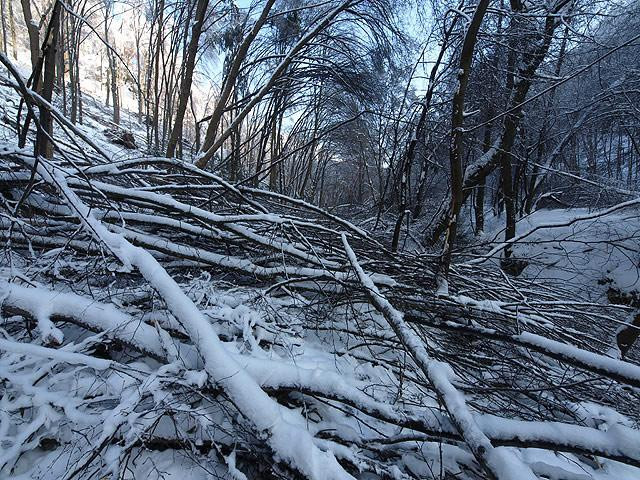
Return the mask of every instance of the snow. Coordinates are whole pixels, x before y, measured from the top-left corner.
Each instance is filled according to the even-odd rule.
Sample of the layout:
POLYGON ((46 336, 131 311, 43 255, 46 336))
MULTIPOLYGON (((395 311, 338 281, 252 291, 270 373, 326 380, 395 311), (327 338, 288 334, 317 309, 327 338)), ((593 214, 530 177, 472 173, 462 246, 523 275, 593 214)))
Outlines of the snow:
POLYGON ((627 379, 637 385, 640 385, 640 366, 634 364, 587 351, 580 349, 568 344, 560 342, 534 334, 530 332, 523 332, 515 337, 528 344, 538 346, 547 352, 554 353, 564 358, 572 359, 590 366, 595 370, 608 374, 614 377, 618 376, 627 379))
POLYGON ((59 189, 90 233, 98 240, 103 242, 112 251, 128 270, 135 266, 143 276, 164 300, 168 308, 189 334, 203 360, 205 369, 215 383, 223 387, 236 406, 251 422, 258 432, 269 432, 268 442, 281 459, 290 463, 293 468, 300 469, 309 479, 348 479, 353 477, 344 471, 331 452, 322 451, 316 447, 306 425, 305 419, 296 412, 281 406, 268 396, 248 374, 228 355, 213 327, 175 281, 149 252, 128 242, 123 236, 108 231, 69 187, 64 176, 60 173, 50 174, 41 162, 36 168, 42 179, 59 189))
MULTIPOLYGON (((493 439, 516 437, 534 443, 538 441, 553 441, 571 446, 578 445, 588 449, 592 448, 609 451, 613 454, 640 459, 638 431, 615 424, 620 418, 610 418, 613 423, 606 431, 597 431, 588 428, 558 423, 524 422, 483 415, 474 415, 473 420, 486 435, 493 439)), ((403 414, 389 405, 374 401, 355 387, 359 383, 340 374, 318 368, 314 361, 305 360, 311 351, 307 350, 307 354, 296 361, 297 365, 292 365, 277 359, 271 360, 229 353, 251 376, 262 387, 277 388, 284 385, 297 385, 303 390, 308 389, 350 399, 372 412, 382 412, 391 417, 403 414)), ((32 310, 38 311, 40 302, 48 302, 51 297, 58 298, 51 308, 52 315, 69 308, 76 315, 93 314, 110 310, 104 306, 91 301, 83 302, 72 294, 48 293, 40 288, 30 288, 12 285, 10 291, 4 293, 5 301, 14 302, 20 298, 27 299, 32 310), (33 295, 19 294, 25 290, 32 290, 33 295), (90 311, 84 311, 84 306, 91 307, 90 311), (70 305, 81 306, 76 309, 70 305)), ((442 382, 441 389, 453 388, 449 379, 450 373, 445 366, 434 363, 433 378, 442 382)), ((185 378, 188 383, 196 384, 206 380, 203 371, 186 371, 185 378)), ((154 329, 146 326, 149 333, 145 334, 145 324, 140 324, 135 335, 142 338, 156 333, 154 329)), ((448 399, 453 408, 464 408, 460 395, 453 390, 454 399, 448 399)), ((435 417, 431 421, 434 428, 446 426, 446 419, 435 417)), ((508 450, 501 450, 494 461, 501 463, 508 450)), ((131 319, 121 313, 120 317, 125 324, 131 323, 131 319)), ((97 367, 109 367, 108 363, 98 361, 97 367)), ((426 411, 415 411, 415 415, 424 415, 426 411)), ((77 362, 84 365, 84 356, 77 362)), ((225 343, 224 348, 228 349, 232 346, 225 343)), ((116 427, 112 420, 111 431, 116 427)), ((72 362, 76 362, 75 357, 69 357, 72 362)), ((48 356, 51 349, 45 349, 48 356)), ((150 380, 149 385, 155 384, 150 380)))
POLYGON ((102 370, 112 367, 112 361, 99 359, 83 354, 67 351, 63 349, 56 349, 41 347, 36 345, 17 342, 0 339, 0 350, 13 353, 24 355, 48 358, 61 362, 72 364, 83 365, 98 370, 102 370))
POLYGON ((228 467, 228 471, 231 476, 233 480, 248 480, 246 476, 241 471, 236 468, 236 450, 234 449, 231 454, 225 457, 225 461, 228 467))
POLYGON ((47 306, 51 314, 73 318, 93 330, 105 331, 110 332, 119 339, 136 344, 140 348, 153 356, 163 358, 164 350, 155 330, 140 320, 136 320, 118 310, 112 305, 98 303, 90 299, 86 299, 74 294, 53 291, 41 288, 30 288, 8 283, 2 279, 0 286, 3 301, 21 310, 37 315, 43 304, 47 306))
MULTIPOLYGON (((542 209, 518 221, 516 235, 517 243, 513 248, 513 257, 526 259, 529 263, 523 273, 527 278, 543 281, 547 284, 557 285, 564 290, 569 288, 582 298, 596 302, 607 302, 606 293, 610 285, 624 292, 637 290, 640 286, 640 274, 637 267, 640 258, 635 237, 640 228, 640 200, 634 199, 603 210, 590 211, 586 209, 542 209)), ((504 244, 499 244, 480 258, 466 262, 470 264, 481 263, 502 250, 504 244)), ((496 225, 493 233, 478 238, 479 243, 499 237, 502 229, 496 225)), ((497 223, 498 219, 494 218, 492 223, 497 223)))
POLYGON ((520 478, 536 480, 535 476, 528 467, 511 452, 503 448, 494 448, 490 441, 478 426, 462 395, 451 383, 451 378, 454 374, 450 366, 442 362, 432 360, 426 350, 423 343, 417 336, 404 322, 403 315, 392 306, 382 295, 371 279, 361 268, 353 251, 349 245, 345 235, 343 233, 342 241, 352 266, 377 309, 382 313, 402 342, 407 348, 420 368, 426 375, 445 407, 457 429, 477 459, 486 466, 490 473, 500 480, 505 479, 520 478))
POLYGON ((188 384, 201 388, 206 384, 208 377, 206 371, 185 371, 185 379, 188 384))

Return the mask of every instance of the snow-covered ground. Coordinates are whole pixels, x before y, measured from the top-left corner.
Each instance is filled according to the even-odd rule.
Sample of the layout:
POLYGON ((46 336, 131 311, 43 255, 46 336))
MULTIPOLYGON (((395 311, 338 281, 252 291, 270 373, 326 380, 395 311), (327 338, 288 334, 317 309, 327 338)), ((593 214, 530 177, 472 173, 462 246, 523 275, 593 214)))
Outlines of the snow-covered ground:
MULTIPOLYGON (((542 282, 575 292, 579 297, 596 302, 607 302, 607 290, 612 287, 624 292, 640 291, 640 207, 636 205, 605 214, 604 210, 572 209, 541 209, 518 221, 516 236, 526 236, 513 247, 513 255, 529 263, 522 273, 524 277, 542 282)), ((502 219, 494 217, 490 220, 491 231, 475 241, 480 244, 487 242, 498 243, 503 239, 502 227, 499 223, 502 219)))

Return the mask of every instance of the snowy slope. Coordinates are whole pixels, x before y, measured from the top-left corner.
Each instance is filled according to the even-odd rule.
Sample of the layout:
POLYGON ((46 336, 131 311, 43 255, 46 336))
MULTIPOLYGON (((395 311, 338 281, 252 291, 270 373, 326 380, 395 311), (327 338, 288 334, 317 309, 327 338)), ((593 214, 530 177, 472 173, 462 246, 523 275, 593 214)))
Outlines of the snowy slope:
MULTIPOLYGON (((533 232, 513 247, 514 256, 525 260, 528 264, 523 273, 526 278, 533 279, 575 292, 579 297, 596 302, 607 302, 607 292, 610 286, 627 293, 640 289, 640 209, 633 207, 592 219, 575 221, 582 217, 596 215, 600 212, 583 209, 542 209, 518 221, 516 236, 533 232)), ((493 232, 477 239, 478 243, 499 243, 503 237, 501 226, 495 226, 500 219, 492 218, 493 232)))

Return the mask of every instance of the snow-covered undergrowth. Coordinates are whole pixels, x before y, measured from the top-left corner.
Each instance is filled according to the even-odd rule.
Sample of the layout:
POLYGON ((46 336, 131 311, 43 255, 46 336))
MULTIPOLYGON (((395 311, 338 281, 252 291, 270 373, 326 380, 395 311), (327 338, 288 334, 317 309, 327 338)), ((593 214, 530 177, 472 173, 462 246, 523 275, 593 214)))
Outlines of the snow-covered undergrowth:
MULTIPOLYGON (((104 478, 288 478, 331 479, 496 478, 631 479, 640 477, 640 440, 638 408, 640 365, 608 356, 611 334, 627 309, 580 301, 561 290, 524 279, 511 279, 492 267, 456 265, 450 276, 450 296, 435 296, 434 258, 412 254, 394 254, 356 225, 296 199, 227 182, 188 163, 127 153, 109 145, 96 128, 67 126, 69 136, 57 127, 58 148, 52 160, 32 158, 30 145, 20 149, 9 134, 0 149, 0 227, 4 249, 0 262, 0 477, 49 479, 104 478)), ((29 92, 27 101, 40 102, 29 92)))
MULTIPOLYGON (((633 307, 625 310, 627 314, 617 326, 618 330, 637 321, 640 293, 640 202, 633 198, 608 208, 592 209, 541 209, 519 221, 516 234, 517 241, 513 247, 513 257, 522 262, 522 276, 545 287, 564 292, 565 296, 580 301, 633 307)), ((477 239, 478 243, 495 245, 488 253, 470 262, 477 265, 490 260, 494 264, 502 253, 502 230, 498 227, 490 234, 485 234, 477 239)), ((640 348, 633 346, 627 355, 637 360, 640 348)), ((613 341, 610 354, 616 356, 620 355, 613 341)), ((601 322, 594 322, 594 332, 598 330, 601 322)), ((491 223, 496 224, 498 219, 494 218, 491 223)))

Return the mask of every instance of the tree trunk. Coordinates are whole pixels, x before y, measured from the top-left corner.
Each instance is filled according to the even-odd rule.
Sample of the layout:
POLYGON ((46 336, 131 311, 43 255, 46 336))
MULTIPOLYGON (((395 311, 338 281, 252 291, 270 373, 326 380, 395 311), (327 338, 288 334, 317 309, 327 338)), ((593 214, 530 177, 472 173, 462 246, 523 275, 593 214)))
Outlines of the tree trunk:
POLYGON ((182 135, 184 118, 189 100, 197 52, 200 38, 204 24, 208 5, 208 0, 197 0, 195 19, 192 29, 192 34, 189 43, 182 81, 180 88, 180 93, 173 128, 169 137, 166 156, 172 158, 175 154, 176 146, 182 135))
POLYGON ((159 116, 160 94, 159 80, 160 70, 160 57, 163 45, 163 40, 164 4, 164 0, 160 0, 158 5, 157 18, 158 31, 156 34, 154 57, 155 62, 153 74, 154 99, 153 106, 152 131, 153 129, 153 141, 155 153, 158 153, 160 148, 159 143, 159 116))
POLYGON ((6 0, 0 0, 0 11, 2 31, 2 46, 5 56, 8 56, 8 51, 7 46, 8 48, 7 33, 7 15, 6 0))
POLYGON ((65 81, 65 70, 64 54, 66 49, 65 38, 66 38, 64 26, 65 26, 65 20, 66 16, 62 12, 59 24, 59 45, 56 60, 56 64, 57 76, 56 80, 57 88, 62 95, 63 116, 67 116, 67 95, 65 81))
POLYGON ((269 189, 274 192, 277 191, 279 167, 278 169, 279 145, 279 132, 280 114, 279 116, 280 108, 280 95, 278 100, 276 100, 273 115, 273 121, 271 129, 271 151, 270 156, 269 179, 269 189))
MULTIPOLYGON (((21 0, 23 14, 28 33, 31 59, 32 68, 34 72, 37 68, 40 57, 40 46, 39 29, 37 24, 33 18, 31 10, 31 5, 30 0, 21 0)), ((33 88, 37 91, 41 83, 41 77, 39 74, 37 78, 33 78, 32 83, 33 88)))
MULTIPOLYGON (((44 48, 44 75, 41 93, 42 97, 49 102, 51 102, 55 81, 56 59, 56 53, 58 46, 59 23, 61 8, 61 2, 57 0, 53 9, 48 29, 46 41, 44 48)), ((36 157, 42 156, 46 158, 51 158, 53 153, 53 145, 49 139, 53 134, 53 126, 51 112, 44 106, 40 108, 40 127, 37 132, 34 153, 36 157)))
POLYGON ((69 33, 68 44, 68 50, 69 72, 70 85, 71 105, 70 119, 73 124, 77 123, 78 113, 78 96, 76 72, 75 62, 77 61, 75 46, 70 44, 73 37, 75 40, 75 20, 68 16, 67 15, 68 35, 69 33))
MULTIPOLYGON (((107 47, 107 54, 109 73, 108 77, 110 81, 110 87, 113 106, 113 123, 119 126, 120 120, 120 107, 117 76, 117 66, 116 59, 111 49, 107 47)), ((105 6, 105 16, 104 31, 105 43, 109 46, 109 27, 108 14, 109 12, 105 6)), ((112 45, 111 48, 115 48, 112 45)), ((108 103, 108 96, 107 101, 108 103)))
POLYGON ((136 31, 135 49, 136 47, 136 78, 138 93, 137 97, 138 113, 138 122, 142 122, 143 107, 142 102, 142 97, 141 74, 141 57, 142 59, 140 48, 141 35, 136 31))
POLYGON ((113 106, 113 121, 116 125, 120 125, 120 108, 119 89, 117 79, 117 68, 116 63, 114 58, 111 62, 111 83, 113 106))
MULTIPOLYGON (((475 227, 476 235, 483 234, 485 224, 484 209, 485 197, 486 179, 482 179, 475 188, 474 207, 475 227)), ((485 126, 483 138, 483 154, 486 154, 491 149, 492 123, 490 123, 485 126)), ((488 109, 487 116, 492 119, 493 116, 493 111, 492 104, 490 104, 488 109)), ((494 63, 497 69, 497 62, 494 63)))
MULTIPOLYGON (((105 103, 105 107, 109 107, 111 102, 110 101, 111 90, 110 73, 110 69, 109 62, 108 58, 107 59, 107 65, 105 79, 106 98, 105 103)), ((108 57, 108 52, 107 53, 107 57, 108 57)))
POLYGON ((17 52, 17 44, 16 29, 14 13, 13 8, 13 0, 8 0, 8 10, 10 31, 13 57, 17 60, 18 57, 17 52))
POLYGON ((452 136, 450 146, 451 197, 448 218, 448 223, 441 257, 437 273, 438 290, 446 294, 448 289, 446 281, 451 260, 451 255, 457 232, 458 219, 463 199, 463 170, 462 172, 464 110, 465 98, 475 45, 480 27, 490 2, 486 0, 480 0, 467 29, 461 51, 458 75, 458 86, 455 92, 452 104, 452 136))
MULTIPOLYGON (((234 56, 233 60, 230 66, 229 71, 225 77, 219 99, 211 116, 202 147, 202 152, 210 149, 214 142, 227 102, 230 97, 242 64, 252 43, 267 20, 269 13, 276 0, 267 0, 259 17, 256 21, 248 35, 243 40, 234 56)), ((201 168, 205 165, 199 165, 201 168)))
MULTIPOLYGON (((515 237, 516 219, 515 196, 513 181, 511 155, 502 155, 501 175, 502 193, 505 209, 505 218, 506 222, 505 233, 505 242, 515 237)), ((512 252, 510 244, 504 248, 504 258, 509 258, 512 252)))

